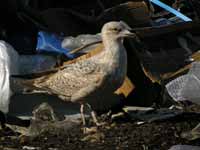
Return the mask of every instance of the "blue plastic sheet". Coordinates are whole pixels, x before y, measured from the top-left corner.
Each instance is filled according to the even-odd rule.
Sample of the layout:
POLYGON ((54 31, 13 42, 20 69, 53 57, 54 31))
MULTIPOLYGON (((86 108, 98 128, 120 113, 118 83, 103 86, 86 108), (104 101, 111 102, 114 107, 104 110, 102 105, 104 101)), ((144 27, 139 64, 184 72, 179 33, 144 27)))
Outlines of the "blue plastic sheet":
POLYGON ((43 31, 39 31, 41 32, 38 32, 38 37, 36 49, 39 52, 57 52, 63 54, 69 58, 74 58, 74 55, 70 54, 69 55, 70 49, 61 48, 63 47, 61 45, 63 38, 62 36, 58 36, 55 34, 43 31))

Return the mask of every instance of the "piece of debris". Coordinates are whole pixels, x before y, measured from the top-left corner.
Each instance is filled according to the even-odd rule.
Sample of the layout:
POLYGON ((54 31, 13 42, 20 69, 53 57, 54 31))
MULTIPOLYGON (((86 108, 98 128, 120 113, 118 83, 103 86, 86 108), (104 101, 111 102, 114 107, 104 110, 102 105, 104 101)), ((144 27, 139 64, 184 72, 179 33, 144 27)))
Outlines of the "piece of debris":
POLYGON ((141 124, 146 123, 157 122, 161 122, 169 120, 182 120, 187 118, 194 119, 198 118, 199 115, 200 117, 200 113, 192 112, 185 112, 182 110, 174 109, 176 110, 171 110, 167 108, 156 109, 148 110, 144 110, 144 107, 143 110, 131 111, 128 112, 128 113, 131 117, 132 120, 139 121, 138 123, 140 124, 141 121, 143 122, 141 124))
POLYGON ((200 147, 198 146, 184 145, 174 145, 176 146, 172 146, 169 150, 200 150, 200 147))
POLYGON ((42 133, 49 132, 58 133, 65 132, 67 133, 71 128, 75 128, 80 125, 80 121, 79 120, 70 118, 71 119, 65 118, 64 120, 64 116, 56 115, 53 109, 50 105, 46 103, 42 103, 42 104, 37 107, 37 108, 33 110, 33 118, 31 121, 30 128, 29 126, 28 131, 25 132, 27 133, 23 133, 23 135, 31 137, 36 137, 42 134, 42 133))
POLYGON ((95 132, 95 133, 87 135, 83 138, 80 140, 84 142, 88 141, 94 143, 95 142, 99 142, 103 140, 105 136, 104 133, 100 132, 95 132))
POLYGON ((23 146, 22 149, 25 150, 40 150, 40 148, 38 147, 27 146, 23 146))
POLYGON ((189 140, 195 140, 200 138, 200 124, 198 124, 195 128, 190 131, 186 132, 183 132, 181 135, 181 137, 186 139, 189 140))

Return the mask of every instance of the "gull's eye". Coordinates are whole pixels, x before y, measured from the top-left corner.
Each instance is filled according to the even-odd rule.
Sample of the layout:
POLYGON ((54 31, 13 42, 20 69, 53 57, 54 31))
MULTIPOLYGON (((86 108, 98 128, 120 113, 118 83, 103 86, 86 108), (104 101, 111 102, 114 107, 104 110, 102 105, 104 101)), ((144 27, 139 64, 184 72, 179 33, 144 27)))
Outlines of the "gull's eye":
POLYGON ((119 28, 113 28, 112 30, 116 32, 120 32, 122 30, 119 28))

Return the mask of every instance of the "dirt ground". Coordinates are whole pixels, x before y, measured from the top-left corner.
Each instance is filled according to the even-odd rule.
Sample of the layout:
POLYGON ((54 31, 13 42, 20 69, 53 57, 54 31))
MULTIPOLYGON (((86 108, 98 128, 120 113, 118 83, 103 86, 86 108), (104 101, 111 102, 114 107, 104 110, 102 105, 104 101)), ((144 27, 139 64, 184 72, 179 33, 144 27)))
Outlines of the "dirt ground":
POLYGON ((113 149, 120 150, 124 150, 128 149, 133 150, 165 150, 169 149, 173 145, 180 144, 184 144, 195 145, 200 146, 200 140, 190 141, 181 138, 180 136, 182 132, 190 130, 196 126, 199 121, 190 119, 179 121, 168 121, 153 123, 149 123, 138 125, 132 121, 127 121, 110 123, 107 127, 102 128, 101 127, 97 133, 85 135, 81 130, 81 128, 77 127, 72 129, 68 132, 63 132, 57 133, 50 131, 45 132, 36 138, 31 139, 27 138, 22 138, 18 135, 10 136, 6 135, 1 129, 0 134, 0 149, 5 150, 10 150, 25 149, 30 148, 37 150, 67 150, 80 149, 84 150, 93 149, 99 149, 109 150, 113 149))

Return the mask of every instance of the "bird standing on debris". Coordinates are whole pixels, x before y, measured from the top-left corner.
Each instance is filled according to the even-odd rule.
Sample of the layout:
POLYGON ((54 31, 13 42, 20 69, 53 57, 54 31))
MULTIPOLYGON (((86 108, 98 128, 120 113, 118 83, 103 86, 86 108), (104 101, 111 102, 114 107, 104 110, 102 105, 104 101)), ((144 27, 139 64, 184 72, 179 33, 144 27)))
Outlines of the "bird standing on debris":
POLYGON ((99 125, 94 111, 93 111, 95 107, 107 108, 114 103, 110 98, 110 97, 122 84, 125 78, 127 70, 127 57, 126 50, 123 45, 123 39, 126 37, 135 37, 135 35, 128 30, 132 29, 125 23, 121 21, 117 22, 113 21, 105 24, 102 29, 102 39, 104 47, 104 50, 100 53, 94 56, 84 60, 81 60, 75 63, 66 65, 62 69, 55 73, 30 80, 27 82, 30 87, 38 88, 38 90, 42 90, 52 94, 55 94, 65 101, 77 102, 81 104, 80 110, 83 123, 84 127, 86 124, 84 113, 84 107, 85 105, 89 107, 91 111, 91 115, 96 125, 99 125))

